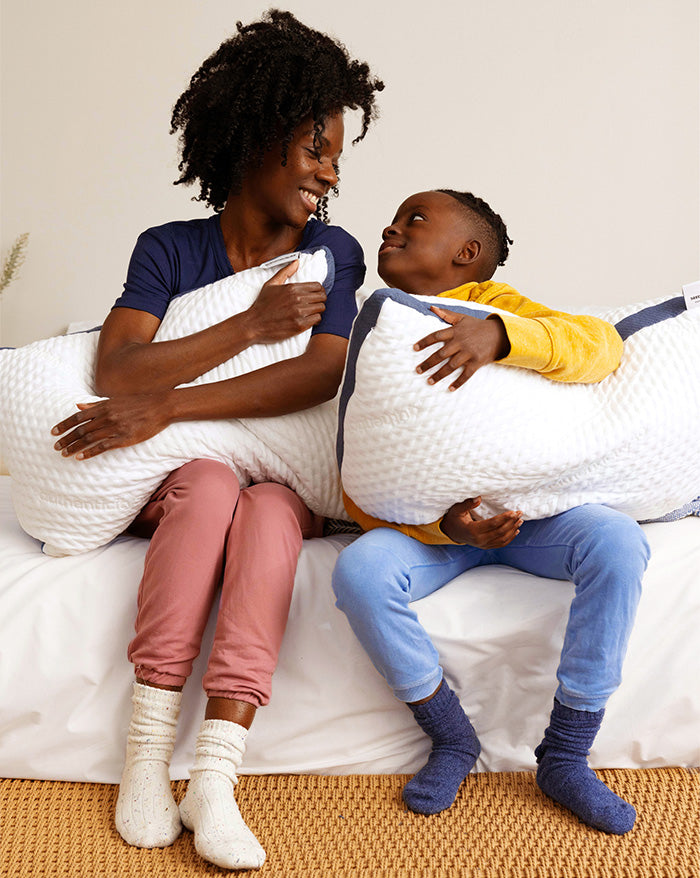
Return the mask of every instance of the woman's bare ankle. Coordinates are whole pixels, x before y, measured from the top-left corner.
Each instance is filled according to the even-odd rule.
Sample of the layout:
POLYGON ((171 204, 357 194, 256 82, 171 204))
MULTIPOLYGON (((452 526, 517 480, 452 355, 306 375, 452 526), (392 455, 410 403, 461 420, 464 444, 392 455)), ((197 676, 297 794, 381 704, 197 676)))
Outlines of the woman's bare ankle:
POLYGON ((248 702, 236 699, 215 696, 209 697, 205 714, 205 720, 215 719, 236 723, 249 730, 257 710, 256 706, 248 702))

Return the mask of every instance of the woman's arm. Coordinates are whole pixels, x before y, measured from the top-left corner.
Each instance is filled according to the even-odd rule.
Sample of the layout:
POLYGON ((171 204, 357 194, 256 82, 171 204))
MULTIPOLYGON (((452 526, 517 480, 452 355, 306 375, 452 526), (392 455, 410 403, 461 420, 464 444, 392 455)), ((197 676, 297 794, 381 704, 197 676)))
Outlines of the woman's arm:
POLYGON ((364 264, 360 245, 343 230, 316 223, 311 230, 317 234, 305 244, 325 245, 332 251, 336 266, 335 279, 326 314, 326 294, 320 283, 283 283, 295 270, 294 262, 270 279, 243 320, 252 321, 239 328, 243 335, 229 333, 233 319, 175 342, 152 342, 165 309, 177 271, 170 266, 169 250, 147 233, 132 257, 127 286, 138 291, 114 309, 103 330, 98 360, 98 392, 111 398, 89 405, 77 404, 79 411, 53 427, 53 436, 62 436, 54 445, 67 456, 89 457, 111 449, 144 441, 177 420, 276 416, 311 407, 335 396, 342 374, 349 330, 356 311, 354 293, 364 277, 364 264), (185 389, 177 385, 188 383, 249 344, 275 341, 292 336, 312 326, 314 332, 304 354, 229 380, 185 389), (131 302, 153 301, 151 316, 131 306, 131 302), (252 323, 254 339, 244 329, 252 323))
POLYGON ((332 398, 336 392, 342 376, 348 339, 325 333, 312 337, 305 352, 299 356, 279 362, 229 380, 191 387, 157 389, 150 392, 118 396, 87 406, 79 406, 79 411, 53 428, 53 435, 65 434, 54 445, 66 456, 76 455, 80 460, 92 457, 110 449, 136 444, 149 438, 176 421, 212 419, 277 416, 311 407, 332 398))
POLYGON ((269 343, 295 336, 320 322, 325 305, 326 293, 319 283, 285 283, 296 271, 299 262, 294 262, 280 270, 263 286, 257 299, 249 309, 206 329, 180 339, 161 342, 152 342, 161 320, 148 312, 122 307, 112 309, 101 330, 98 348, 95 381, 97 393, 107 396, 153 392, 171 389, 181 384, 190 382, 253 344, 269 343))

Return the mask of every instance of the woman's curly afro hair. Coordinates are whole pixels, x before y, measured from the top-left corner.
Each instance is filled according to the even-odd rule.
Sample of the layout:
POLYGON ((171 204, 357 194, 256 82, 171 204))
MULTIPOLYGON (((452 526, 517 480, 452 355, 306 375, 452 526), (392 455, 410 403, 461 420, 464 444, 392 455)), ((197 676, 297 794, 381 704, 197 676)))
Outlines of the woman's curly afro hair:
MULTIPOLYGON (((189 86, 173 107, 170 133, 180 132, 181 161, 178 165, 181 175, 175 184, 199 182, 200 194, 195 200, 202 201, 217 211, 222 210, 229 193, 239 191, 244 175, 253 162, 261 162, 265 152, 281 141, 283 163, 294 130, 304 118, 311 116, 315 123, 315 136, 320 139, 327 116, 347 109, 362 109, 362 130, 354 142, 362 139, 376 114, 375 93, 384 89, 383 82, 371 77, 368 64, 350 59, 344 46, 328 36, 304 25, 289 12, 271 9, 260 20, 244 26, 238 21, 236 34, 221 45, 192 76, 189 86)), ((326 220, 326 199, 322 199, 318 212, 326 220)))

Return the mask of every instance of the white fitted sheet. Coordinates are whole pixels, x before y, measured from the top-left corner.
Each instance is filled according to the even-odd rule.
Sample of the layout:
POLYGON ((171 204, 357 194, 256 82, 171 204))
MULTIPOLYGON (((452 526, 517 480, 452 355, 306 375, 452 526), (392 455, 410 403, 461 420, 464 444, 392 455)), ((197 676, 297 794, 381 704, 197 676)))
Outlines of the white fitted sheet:
MULTIPOLYGON (((17 523, 9 500, 9 477, 0 477, 0 776, 109 782, 120 780, 133 671, 124 654, 132 633, 137 591, 146 542, 124 537, 107 546, 76 557, 48 558, 17 523)), ((335 608, 329 578, 337 554, 350 536, 307 541, 300 557, 290 619, 274 681, 272 702, 258 713, 250 735, 243 773, 401 773, 417 770, 428 753, 428 743, 403 705, 397 703, 355 640, 343 614, 335 608)), ((508 568, 491 567, 466 573, 416 607, 440 651, 448 680, 458 692, 483 745, 477 769, 497 771, 534 769, 533 752, 546 725, 555 687, 555 671, 572 590, 569 583, 543 580, 508 568)), ((590 760, 595 767, 651 767, 700 764, 700 518, 644 526, 653 550, 620 690, 613 697, 590 760)), ((200 658, 186 690, 171 777, 186 778, 205 701, 200 684, 212 631, 210 623, 200 658)))

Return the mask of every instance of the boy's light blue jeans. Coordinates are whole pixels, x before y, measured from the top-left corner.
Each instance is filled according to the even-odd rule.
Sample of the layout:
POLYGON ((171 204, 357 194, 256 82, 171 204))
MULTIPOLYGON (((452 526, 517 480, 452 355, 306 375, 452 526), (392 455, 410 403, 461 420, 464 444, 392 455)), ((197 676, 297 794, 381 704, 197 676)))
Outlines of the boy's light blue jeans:
POLYGON ((341 552, 332 578, 338 607, 345 613, 353 630, 376 667, 400 700, 413 703, 433 694, 442 677, 439 656, 410 603, 434 592, 458 575, 479 565, 504 564, 546 578, 573 581, 575 588, 557 675, 559 684, 555 697, 568 708, 594 712, 602 709, 620 683, 622 666, 640 595, 642 577, 649 558, 649 546, 639 525, 626 515, 603 506, 585 505, 547 519, 524 522, 517 537, 506 548, 483 550, 467 546, 430 546, 387 527, 368 531, 341 552))

